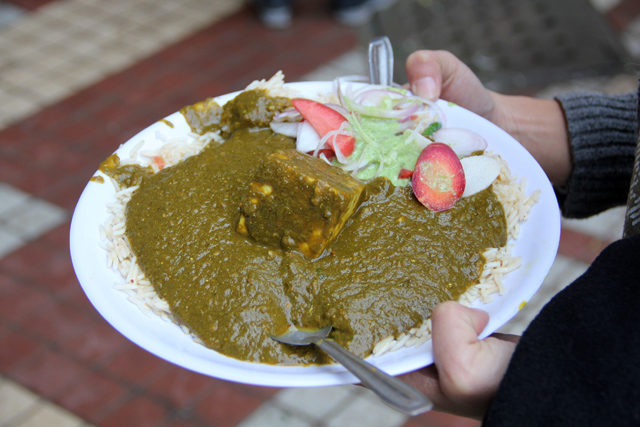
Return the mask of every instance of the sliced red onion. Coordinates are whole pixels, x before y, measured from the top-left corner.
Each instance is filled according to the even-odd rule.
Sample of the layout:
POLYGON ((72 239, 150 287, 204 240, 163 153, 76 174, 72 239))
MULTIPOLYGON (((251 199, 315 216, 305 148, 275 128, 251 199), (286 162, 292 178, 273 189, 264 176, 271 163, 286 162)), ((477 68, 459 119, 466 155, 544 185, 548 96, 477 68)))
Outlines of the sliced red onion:
POLYGON ((354 101, 364 105, 370 105, 375 106, 379 105, 380 101, 388 97, 396 99, 402 99, 403 95, 396 91, 390 89, 384 88, 380 88, 378 89, 372 89, 361 92, 355 95, 354 101))
POLYGON ((320 153, 317 157, 320 159, 324 160, 327 164, 331 165, 332 164, 330 160, 326 157, 325 153, 320 153))
POLYGON ((404 119, 411 116, 412 112, 405 110, 391 110, 363 105, 356 102, 349 101, 347 97, 346 103, 347 102, 346 106, 350 110, 366 116, 399 120, 400 119, 404 119))
POLYGON ((409 101, 421 102, 423 104, 423 108, 419 114, 428 114, 428 122, 438 121, 442 123, 443 127, 446 127, 446 117, 441 107, 436 104, 438 103, 410 94, 405 97, 409 101))
MULTIPOLYGON (((353 171, 352 176, 356 176, 357 172, 358 172, 362 169, 366 168, 370 163, 364 161, 365 157, 366 147, 361 154, 357 161, 353 161, 348 164, 339 166, 346 171, 353 171)), ((350 156, 350 160, 353 158, 350 156)))
POLYGON ((276 133, 291 137, 297 137, 299 132, 300 122, 271 122, 270 125, 271 129, 276 133))
POLYGON ((408 120, 404 120, 399 123, 401 123, 397 131, 398 133, 402 133, 406 131, 407 130, 414 129, 416 125, 415 121, 410 118, 408 120))
POLYGON ((488 156, 481 155, 479 156, 473 156, 462 158, 460 161, 462 165, 465 176, 466 183, 464 192, 462 197, 467 197, 477 193, 489 187, 500 174, 500 165, 498 161, 493 158, 488 156))
POLYGON ((356 163, 351 175, 353 178, 357 178, 357 173, 363 168, 367 167, 369 163, 363 164, 363 161, 365 156, 366 148, 362 150, 362 152, 360 157, 356 163))
MULTIPOLYGON (((360 95, 360 94, 374 90, 381 90, 388 91, 392 89, 390 87, 376 84, 369 84, 364 86, 363 86, 353 91, 353 95, 356 96, 360 95)), ((393 91, 396 94, 403 96, 403 92, 393 91)))
POLYGON ((346 157, 341 151, 339 147, 335 142, 336 137, 341 135, 356 138, 356 134, 346 129, 351 125, 345 120, 338 129, 330 131, 321 138, 319 143, 314 153, 314 156, 317 156, 320 149, 324 147, 331 147, 333 152, 336 154, 336 158, 339 162, 344 164, 348 162, 346 157), (329 140, 333 142, 333 144, 329 144, 329 140))
MULTIPOLYGON (((307 121, 299 122, 298 131, 296 137, 296 146, 297 150, 304 153, 305 152, 315 151, 320 149, 319 144, 321 139, 319 135, 311 125, 307 121)), ((317 152, 313 155, 317 156, 317 152)))
POLYGON ((275 115, 273 119, 273 121, 278 122, 289 121, 289 122, 302 120, 301 119, 302 117, 298 111, 294 108, 291 108, 275 115))
POLYGON ((433 133, 433 140, 437 142, 441 142, 450 146, 456 153, 460 157, 466 157, 477 151, 484 151, 487 147, 487 143, 485 139, 475 132, 466 129, 454 128, 443 128, 433 133))
POLYGON ((411 119, 411 116, 415 114, 423 108, 423 105, 415 103, 412 105, 399 111, 404 111, 405 117, 402 121, 411 119))
POLYGON ((333 150, 336 155, 336 159, 343 164, 348 163, 347 158, 342 152, 338 144, 335 143, 335 140, 338 135, 343 135, 344 131, 339 130, 335 130, 327 133, 321 140, 333 147, 333 150), (329 140, 333 142, 333 144, 328 144, 329 140))
POLYGON ((328 104, 324 104, 327 106, 338 112, 346 118, 349 114, 349 111, 344 107, 342 105, 330 103, 326 103, 328 104))

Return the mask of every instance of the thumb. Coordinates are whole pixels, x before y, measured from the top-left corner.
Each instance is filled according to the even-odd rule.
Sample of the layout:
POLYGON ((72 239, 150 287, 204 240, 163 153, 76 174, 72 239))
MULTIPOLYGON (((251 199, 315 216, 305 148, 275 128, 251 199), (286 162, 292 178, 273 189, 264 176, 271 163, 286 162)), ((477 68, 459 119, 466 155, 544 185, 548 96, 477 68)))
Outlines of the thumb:
POLYGON ((478 358, 481 354, 483 345, 477 337, 487 324, 489 319, 488 313, 478 309, 469 308, 455 302, 446 302, 437 306, 432 313, 432 332, 434 352, 434 361, 439 373, 442 387, 450 393, 468 392, 469 383, 474 377, 473 371, 478 368, 478 358))
POLYGON ((414 94, 430 100, 434 101, 440 97, 443 78, 443 68, 450 68, 445 66, 446 61, 446 52, 421 50, 411 53, 406 61, 406 72, 410 89, 414 94))
POLYGON ((461 355, 467 347, 476 343, 479 341, 478 336, 482 331, 489 321, 489 317, 488 313, 482 310, 466 307, 458 303, 451 301, 447 301, 437 306, 434 310, 432 316, 433 331, 432 332, 434 342, 438 342, 438 347, 434 349, 434 356, 436 360, 441 359, 448 359, 453 355, 461 355))
POLYGON ((486 118, 492 111, 494 107, 494 101, 489 92, 471 69, 450 52, 440 51, 421 50, 412 53, 406 60, 406 70, 409 86, 413 93, 426 99, 433 100, 440 98, 457 104, 486 118))

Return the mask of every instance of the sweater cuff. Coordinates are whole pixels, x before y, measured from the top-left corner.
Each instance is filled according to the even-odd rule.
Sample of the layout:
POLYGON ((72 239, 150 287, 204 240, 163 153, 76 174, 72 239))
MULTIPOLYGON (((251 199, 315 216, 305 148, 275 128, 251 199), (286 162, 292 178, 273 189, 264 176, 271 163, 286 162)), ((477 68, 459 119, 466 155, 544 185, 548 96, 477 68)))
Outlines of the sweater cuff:
POLYGON ((569 93, 556 97, 563 109, 566 117, 570 141, 573 169, 565 186, 555 188, 563 216, 571 218, 584 218, 626 203, 638 136, 638 95, 634 93, 619 95, 607 95, 595 93, 569 93))

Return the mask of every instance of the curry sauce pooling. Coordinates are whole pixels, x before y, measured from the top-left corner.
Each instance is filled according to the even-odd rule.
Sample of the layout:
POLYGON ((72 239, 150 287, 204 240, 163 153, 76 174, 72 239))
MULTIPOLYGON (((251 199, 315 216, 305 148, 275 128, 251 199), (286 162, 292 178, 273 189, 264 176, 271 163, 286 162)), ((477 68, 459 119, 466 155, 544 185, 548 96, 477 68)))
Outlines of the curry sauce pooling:
POLYGON ((252 177, 265 156, 278 150, 295 147, 291 139, 273 134, 270 130, 256 131, 238 128, 224 144, 210 145, 199 154, 145 178, 127 205, 126 233, 138 263, 161 297, 167 301, 177 320, 184 324, 207 346, 229 356, 254 362, 291 364, 328 363, 328 359, 312 347, 290 347, 271 340, 268 336, 283 334, 289 326, 310 327, 335 326, 331 337, 361 357, 369 355, 376 343, 390 335, 396 336, 422 323, 438 303, 457 298, 479 279, 485 261, 481 254, 486 248, 503 246, 506 242, 506 222, 502 205, 490 188, 460 201, 453 209, 439 213, 427 210, 415 198, 408 187, 394 187, 386 177, 366 183, 362 203, 321 257, 311 261, 296 252, 265 247, 236 232, 242 198, 252 177))

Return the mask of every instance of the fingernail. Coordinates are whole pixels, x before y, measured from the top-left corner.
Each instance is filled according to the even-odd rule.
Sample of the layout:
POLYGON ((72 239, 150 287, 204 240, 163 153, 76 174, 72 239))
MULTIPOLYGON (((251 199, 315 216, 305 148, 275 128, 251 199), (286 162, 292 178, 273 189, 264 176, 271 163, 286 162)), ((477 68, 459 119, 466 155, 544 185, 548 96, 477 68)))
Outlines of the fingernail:
POLYGON ((437 88, 435 80, 431 77, 424 77, 414 82, 412 87, 412 91, 417 95, 430 100, 434 100, 438 97, 437 88))

